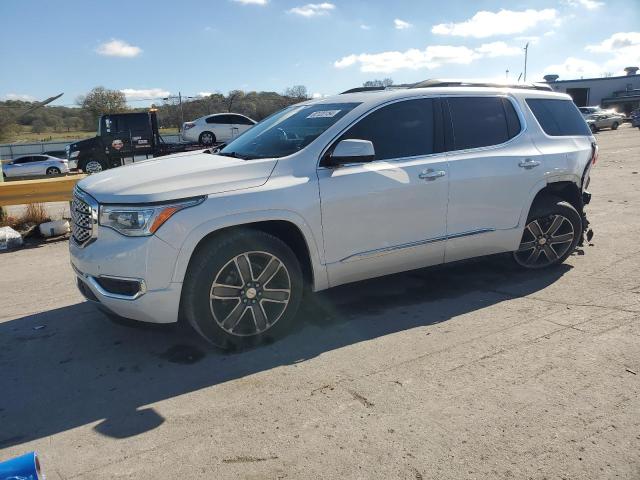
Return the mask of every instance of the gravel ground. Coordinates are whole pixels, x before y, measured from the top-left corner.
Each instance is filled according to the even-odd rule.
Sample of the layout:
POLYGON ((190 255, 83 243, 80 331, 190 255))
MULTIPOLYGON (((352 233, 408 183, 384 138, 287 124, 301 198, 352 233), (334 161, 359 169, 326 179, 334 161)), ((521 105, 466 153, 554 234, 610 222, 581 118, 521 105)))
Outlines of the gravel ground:
POLYGON ((179 478, 400 479, 457 478, 640 479, 640 189, 640 131, 626 126, 598 134, 602 155, 592 175, 590 216, 595 232, 594 242, 554 271, 521 273, 501 257, 487 258, 348 285, 324 293, 307 302, 294 333, 280 342, 243 353, 225 354, 210 348, 182 329, 139 328, 111 323, 76 293, 65 242, 0 254, 0 460, 34 449, 40 453, 48 479, 179 478))

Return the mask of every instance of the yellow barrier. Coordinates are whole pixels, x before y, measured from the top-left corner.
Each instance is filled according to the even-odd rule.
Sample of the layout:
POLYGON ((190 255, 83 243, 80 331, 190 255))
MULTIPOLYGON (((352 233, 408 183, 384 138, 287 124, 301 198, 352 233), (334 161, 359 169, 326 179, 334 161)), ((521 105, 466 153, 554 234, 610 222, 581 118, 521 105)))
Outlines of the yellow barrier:
POLYGON ((75 175, 71 176, 43 179, 6 182, 0 183, 0 206, 4 206, 24 204, 71 200, 73 188, 78 181, 85 177, 85 175, 75 175))

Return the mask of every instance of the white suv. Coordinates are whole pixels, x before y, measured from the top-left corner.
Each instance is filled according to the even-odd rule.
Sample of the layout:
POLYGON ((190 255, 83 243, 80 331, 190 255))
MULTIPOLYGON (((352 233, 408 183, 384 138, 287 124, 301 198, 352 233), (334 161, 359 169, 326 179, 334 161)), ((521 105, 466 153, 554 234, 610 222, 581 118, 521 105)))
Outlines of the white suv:
POLYGON ((190 122, 185 122, 182 127, 181 139, 192 142, 197 142, 204 146, 210 146, 219 143, 229 142, 255 125, 255 121, 243 115, 234 113, 218 114, 204 116, 190 122))
POLYGON ((79 182, 73 203, 73 233, 69 251, 80 289, 88 299, 120 317, 164 324, 185 319, 205 338, 222 347, 252 344, 282 333, 294 319, 306 285, 314 291, 364 279, 489 254, 511 252, 516 263, 531 270, 561 264, 580 242, 588 224, 583 209, 590 197, 586 190, 590 169, 598 154, 592 134, 569 96, 533 88, 451 87, 431 83, 413 88, 345 94, 291 106, 267 118, 216 154, 209 150, 162 157, 93 175, 79 182))

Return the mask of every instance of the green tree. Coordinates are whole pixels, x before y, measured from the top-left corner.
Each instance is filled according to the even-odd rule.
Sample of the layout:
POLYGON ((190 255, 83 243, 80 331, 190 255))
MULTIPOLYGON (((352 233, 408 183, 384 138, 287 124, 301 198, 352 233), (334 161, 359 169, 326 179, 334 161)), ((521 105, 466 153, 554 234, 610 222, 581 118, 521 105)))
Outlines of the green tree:
POLYGON ((32 131, 35 133, 43 133, 46 129, 46 124, 43 120, 38 118, 32 122, 32 131))

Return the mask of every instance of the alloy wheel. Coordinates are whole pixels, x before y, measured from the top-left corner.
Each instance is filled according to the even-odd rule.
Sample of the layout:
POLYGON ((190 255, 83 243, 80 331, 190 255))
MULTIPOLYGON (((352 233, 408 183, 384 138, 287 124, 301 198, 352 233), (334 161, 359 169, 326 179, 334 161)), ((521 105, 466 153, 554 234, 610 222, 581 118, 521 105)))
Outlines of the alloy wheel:
POLYGON ((212 145, 213 143, 213 135, 210 133, 206 132, 201 135, 201 143, 204 145, 212 145))
POLYGON ((240 254, 225 264, 216 275, 210 290, 210 306, 211 312, 218 326, 230 334, 238 336, 252 336, 261 334, 271 328, 282 316, 286 310, 291 296, 291 281, 289 273, 283 262, 276 256, 268 252, 253 251, 240 254))
POLYGON ((46 170, 46 175, 55 175, 61 173, 59 172, 61 171, 54 167, 51 167, 46 170))
POLYGON ((570 220, 562 215, 555 214, 535 219, 526 226, 519 248, 513 255, 519 264, 528 268, 542 268, 555 263, 565 255, 573 243, 576 233, 570 220))

